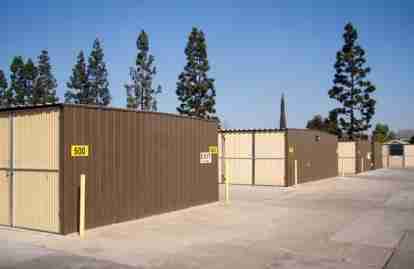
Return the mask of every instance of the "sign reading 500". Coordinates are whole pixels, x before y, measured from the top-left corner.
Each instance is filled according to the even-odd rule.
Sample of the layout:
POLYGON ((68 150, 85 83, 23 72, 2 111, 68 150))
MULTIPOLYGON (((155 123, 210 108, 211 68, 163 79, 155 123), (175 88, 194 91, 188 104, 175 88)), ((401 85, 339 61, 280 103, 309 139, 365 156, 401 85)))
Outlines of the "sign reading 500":
POLYGON ((71 157, 88 157, 89 155, 89 145, 71 145, 71 157))

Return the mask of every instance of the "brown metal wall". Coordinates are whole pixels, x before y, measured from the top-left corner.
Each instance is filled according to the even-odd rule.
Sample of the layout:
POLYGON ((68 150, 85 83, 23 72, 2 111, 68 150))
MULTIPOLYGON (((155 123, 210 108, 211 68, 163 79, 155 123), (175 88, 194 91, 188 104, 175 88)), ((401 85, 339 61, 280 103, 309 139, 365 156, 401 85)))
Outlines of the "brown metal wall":
POLYGON ((217 145, 217 126, 215 122, 193 119, 158 113, 139 113, 131 111, 111 109, 102 109, 87 107, 63 106, 63 185, 62 189, 63 195, 62 209, 63 213, 63 234, 78 231, 78 206, 79 177, 81 173, 86 173, 86 229, 129 220, 218 200, 217 155, 214 155, 212 164, 200 164, 200 152, 207 152, 209 146, 217 145), (84 144, 90 146, 90 157, 71 158, 70 153, 70 144, 84 144))
POLYGON ((372 156, 373 158, 371 142, 367 141, 357 141, 356 144, 356 173, 361 173, 372 169, 373 165, 372 156))
POLYGON ((382 148, 382 144, 377 142, 373 142, 375 143, 372 143, 372 149, 373 155, 372 153, 374 165, 374 169, 380 169, 384 167, 383 163, 382 148))
POLYGON ((307 130, 287 129, 287 146, 286 150, 287 154, 287 186, 295 185, 294 170, 294 161, 298 160, 298 183, 302 183, 325 178, 334 177, 338 175, 337 146, 338 141, 336 136, 327 133, 311 130, 307 130), (321 137, 319 141, 315 140, 317 136, 321 137))

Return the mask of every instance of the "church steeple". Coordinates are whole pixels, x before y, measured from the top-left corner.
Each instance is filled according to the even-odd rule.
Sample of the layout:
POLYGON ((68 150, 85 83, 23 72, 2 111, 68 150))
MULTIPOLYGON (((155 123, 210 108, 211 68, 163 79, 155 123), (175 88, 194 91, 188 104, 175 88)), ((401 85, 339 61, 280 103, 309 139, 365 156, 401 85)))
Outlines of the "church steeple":
POLYGON ((287 129, 287 121, 286 108, 284 96, 283 92, 281 98, 280 115, 280 129, 282 130, 287 129))

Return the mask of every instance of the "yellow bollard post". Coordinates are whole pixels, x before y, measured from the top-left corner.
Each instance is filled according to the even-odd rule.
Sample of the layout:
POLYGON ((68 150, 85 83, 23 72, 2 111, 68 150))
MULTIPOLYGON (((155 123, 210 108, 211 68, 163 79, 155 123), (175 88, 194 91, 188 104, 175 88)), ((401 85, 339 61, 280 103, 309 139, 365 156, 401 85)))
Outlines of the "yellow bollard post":
POLYGON ((84 238, 85 232, 85 218, 86 210, 85 205, 86 199, 85 201, 86 195, 86 177, 83 173, 80 177, 80 204, 79 229, 79 233, 81 238, 84 238))
POLYGON ((299 184, 298 183, 298 163, 296 159, 294 162, 294 173, 295 185, 299 184))
POLYGON ((342 172, 342 177, 345 177, 345 170, 344 159, 341 160, 342 172))
POLYGON ((228 204, 229 202, 229 182, 228 178, 225 177, 225 203, 228 204))

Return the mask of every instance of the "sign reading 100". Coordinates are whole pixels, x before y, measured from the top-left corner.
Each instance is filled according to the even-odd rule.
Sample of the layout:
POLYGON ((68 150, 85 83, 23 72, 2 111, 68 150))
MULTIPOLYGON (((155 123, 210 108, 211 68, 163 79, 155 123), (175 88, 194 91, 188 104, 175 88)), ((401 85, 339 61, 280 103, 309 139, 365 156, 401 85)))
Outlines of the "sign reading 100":
POLYGON ((71 157, 88 157, 89 155, 89 145, 71 145, 71 157))

